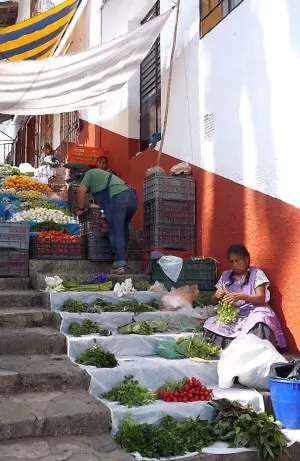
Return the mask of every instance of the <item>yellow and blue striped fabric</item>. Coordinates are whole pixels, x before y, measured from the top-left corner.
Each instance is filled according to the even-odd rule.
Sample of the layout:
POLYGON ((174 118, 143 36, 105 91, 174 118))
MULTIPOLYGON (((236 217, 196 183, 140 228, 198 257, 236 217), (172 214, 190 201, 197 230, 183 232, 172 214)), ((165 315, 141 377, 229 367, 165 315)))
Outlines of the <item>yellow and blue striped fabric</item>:
POLYGON ((55 7, 50 9, 43 13, 29 19, 8 27, 0 28, 0 60, 18 61, 21 60, 38 60, 46 58, 52 55, 63 34, 74 15, 81 0, 66 0, 55 7))

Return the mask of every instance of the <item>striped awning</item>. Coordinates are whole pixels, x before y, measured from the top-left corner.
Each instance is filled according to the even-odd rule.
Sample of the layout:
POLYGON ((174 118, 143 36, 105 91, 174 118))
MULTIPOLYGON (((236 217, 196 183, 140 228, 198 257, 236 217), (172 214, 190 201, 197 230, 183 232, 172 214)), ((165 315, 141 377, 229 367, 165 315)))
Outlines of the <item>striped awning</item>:
POLYGON ((66 0, 55 7, 50 9, 43 13, 29 19, 8 27, 0 28, 0 60, 18 61, 21 60, 38 60, 46 58, 52 55, 55 49, 66 29, 69 23, 72 19, 81 0, 66 0))

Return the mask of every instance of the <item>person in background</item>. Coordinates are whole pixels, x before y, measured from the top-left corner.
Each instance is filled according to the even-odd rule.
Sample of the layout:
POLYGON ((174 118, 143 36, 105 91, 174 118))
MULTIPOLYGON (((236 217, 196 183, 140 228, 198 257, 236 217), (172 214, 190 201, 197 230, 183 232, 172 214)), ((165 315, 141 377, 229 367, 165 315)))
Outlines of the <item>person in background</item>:
POLYGON ((116 175, 116 174, 112 169, 108 168, 108 158, 105 156, 99 156, 97 159, 96 163, 97 167, 98 168, 113 174, 116 175))
POLYGON ((77 192, 78 216, 84 211, 85 196, 88 192, 92 194, 94 199, 103 210, 109 226, 109 236, 114 255, 113 273, 124 275, 125 271, 129 232, 129 224, 137 209, 138 201, 136 191, 125 183, 122 179, 109 172, 99 168, 95 168, 88 171, 85 175, 77 192))
POLYGON ((263 271, 256 267, 250 266, 250 255, 247 249, 242 244, 235 244, 230 246, 227 252, 227 256, 231 269, 224 272, 216 285, 216 291, 212 298, 212 302, 215 306, 219 301, 232 302, 239 308, 239 317, 236 323, 228 324, 219 324, 214 316, 205 321, 204 327, 205 335, 214 342, 220 346, 225 347, 237 336, 243 334, 251 333, 263 339, 266 339, 282 348, 286 348, 286 340, 279 321, 274 312, 268 304, 270 297, 269 287, 270 283, 267 277, 263 271))
POLYGON ((50 143, 45 143, 42 145, 43 161, 44 161, 54 167, 59 166, 60 162, 60 160, 56 152, 52 147, 50 143))

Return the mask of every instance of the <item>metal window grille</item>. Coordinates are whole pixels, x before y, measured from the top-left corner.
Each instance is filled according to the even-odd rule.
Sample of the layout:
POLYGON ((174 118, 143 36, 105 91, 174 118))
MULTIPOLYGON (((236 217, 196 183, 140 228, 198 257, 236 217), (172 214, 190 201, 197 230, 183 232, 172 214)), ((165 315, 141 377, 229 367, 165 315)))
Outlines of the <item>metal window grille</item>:
POLYGON ((202 37, 212 29, 225 17, 244 0, 200 0, 200 17, 201 29, 200 33, 201 37, 202 37))
POLYGON ((62 113, 60 117, 60 146, 61 158, 65 158, 68 152, 69 148, 69 144, 78 144, 79 134, 80 130, 79 113, 78 111, 72 111, 74 112, 62 113))
MULTIPOLYGON (((142 62, 140 66, 140 150, 144 151, 148 146, 153 133, 161 131, 161 81, 160 58, 160 39, 158 38, 147 55, 142 62)), ((142 25, 160 14, 160 2, 157 0, 153 7, 141 22, 142 25)))

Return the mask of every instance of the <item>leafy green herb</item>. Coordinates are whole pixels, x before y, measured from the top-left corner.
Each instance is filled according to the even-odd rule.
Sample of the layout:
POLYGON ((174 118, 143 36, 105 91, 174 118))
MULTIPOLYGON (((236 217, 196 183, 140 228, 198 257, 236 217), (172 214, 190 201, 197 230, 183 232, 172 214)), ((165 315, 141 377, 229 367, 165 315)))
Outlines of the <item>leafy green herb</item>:
POLYGON ((118 362, 114 354, 107 351, 102 350, 97 344, 96 340, 94 340, 94 344, 92 347, 85 350, 81 353, 79 355, 76 359, 76 363, 86 365, 94 366, 98 368, 112 368, 117 366, 118 362))
POLYGON ((46 221, 32 225, 30 230, 34 232, 44 231, 51 230, 65 230, 63 226, 59 224, 52 221, 46 221))
POLYGON ((152 392, 145 387, 143 387, 131 376, 125 376, 124 380, 110 391, 102 396, 112 401, 115 401, 130 408, 149 404, 156 400, 156 393, 152 392))
POLYGON ((214 441, 214 432, 213 427, 209 422, 198 419, 188 419, 184 421, 177 421, 169 416, 165 416, 157 425, 153 424, 137 424, 129 417, 125 417, 120 424, 119 431, 116 436, 116 441, 125 449, 129 452, 139 452, 143 457, 155 458, 177 456, 192 452, 201 451, 203 447, 211 445, 214 441))
POLYGON ((255 412, 250 406, 244 407, 237 402, 232 402, 226 399, 212 401, 214 408, 213 422, 215 423, 215 430, 216 438, 226 442, 232 447, 257 448, 261 458, 267 461, 271 461, 282 457, 285 453, 287 445, 287 439, 276 422, 273 417, 263 412, 255 412))
POLYGON ((235 305, 233 302, 229 302, 221 301, 218 303, 217 310, 217 322, 221 324, 231 324, 236 322, 239 316, 239 309, 235 305))
POLYGON ((86 312, 88 308, 88 303, 85 303, 78 301, 70 299, 68 299, 63 303, 62 310, 74 313, 77 313, 86 312))
POLYGON ((118 334, 131 334, 150 335, 157 332, 164 332, 168 330, 168 324, 164 320, 158 319, 154 319, 152 320, 136 321, 118 328, 118 334))
POLYGON ((193 358, 200 358, 206 360, 219 356, 221 348, 217 346, 208 340, 203 338, 201 335, 194 335, 193 337, 187 338, 182 337, 177 340, 176 350, 178 352, 186 357, 193 358))
POLYGON ((134 282, 134 288, 138 291, 148 291, 151 286, 151 284, 146 280, 141 280, 134 282))
POLYGON ((211 305, 211 299, 210 295, 200 295, 202 294, 198 295, 196 299, 193 304, 195 306, 193 307, 204 306, 211 305))
POLYGON ((68 331, 71 334, 78 337, 83 335, 94 334, 98 334, 102 336, 109 336, 110 334, 109 330, 105 329, 101 329, 98 324, 88 319, 85 319, 82 324, 75 322, 70 324, 68 331))

